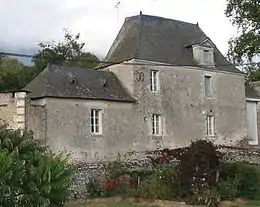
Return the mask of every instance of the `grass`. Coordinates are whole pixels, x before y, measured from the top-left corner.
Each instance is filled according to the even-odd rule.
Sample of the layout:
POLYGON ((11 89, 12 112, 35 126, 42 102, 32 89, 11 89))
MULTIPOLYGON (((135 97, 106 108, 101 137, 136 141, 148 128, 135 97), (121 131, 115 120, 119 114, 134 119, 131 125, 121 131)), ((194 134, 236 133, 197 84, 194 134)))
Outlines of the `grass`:
POLYGON ((75 203, 67 205, 66 207, 138 207, 136 206, 143 207, 147 207, 145 206, 137 205, 125 202, 121 202, 119 203, 75 203))
POLYGON ((260 207, 260 200, 249 200, 244 203, 242 204, 233 204, 232 207, 260 207))
POLYGON ((247 201, 246 204, 236 205, 232 207, 250 207, 248 206, 252 207, 256 207, 256 206, 260 207, 260 201, 258 200, 249 200, 251 201, 247 201))
POLYGON ((260 200, 251 200, 247 202, 247 205, 250 206, 260 206, 260 200))

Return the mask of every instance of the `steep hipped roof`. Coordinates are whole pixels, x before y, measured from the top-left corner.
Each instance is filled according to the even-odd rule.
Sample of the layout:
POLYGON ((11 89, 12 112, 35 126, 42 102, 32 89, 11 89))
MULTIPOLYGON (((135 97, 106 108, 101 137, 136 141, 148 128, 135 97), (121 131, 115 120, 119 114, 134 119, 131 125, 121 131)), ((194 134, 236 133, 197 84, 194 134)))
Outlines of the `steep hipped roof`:
MULTIPOLYGON (((176 65, 187 66, 199 66, 193 58, 192 49, 190 46, 196 43, 200 43, 207 39, 209 39, 197 24, 188 23, 176 20, 159 17, 140 14, 139 15, 126 18, 124 23, 106 57, 106 61, 111 62, 119 62, 131 59, 137 59, 168 63, 176 65)), ((216 67, 216 69, 233 72, 241 72, 230 64, 217 48, 214 44, 214 56, 216 67)))
POLYGON ((88 99, 109 100, 131 102, 135 100, 128 94, 120 83, 116 76, 112 73, 107 71, 101 71, 90 69, 65 67, 53 65, 48 65, 34 80, 25 87, 25 89, 31 92, 30 97, 33 99, 45 97, 75 98, 88 99))

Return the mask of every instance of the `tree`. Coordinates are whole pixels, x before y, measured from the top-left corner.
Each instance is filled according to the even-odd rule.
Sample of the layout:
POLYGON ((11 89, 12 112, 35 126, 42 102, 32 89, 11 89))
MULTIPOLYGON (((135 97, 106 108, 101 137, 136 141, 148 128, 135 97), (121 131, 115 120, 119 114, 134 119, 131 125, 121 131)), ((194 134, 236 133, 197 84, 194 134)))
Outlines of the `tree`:
POLYGON ((3 72, 16 72, 23 69, 23 64, 16 59, 15 58, 11 58, 5 55, 0 55, 0 71, 3 72))
POLYGON ((39 72, 40 71, 37 71, 35 67, 31 66, 25 66, 20 62, 17 59, 11 58, 7 56, 0 55, 0 91, 20 90, 26 86, 39 72))
POLYGON ((73 168, 69 167, 67 160, 60 155, 56 156, 47 151, 47 148, 43 147, 28 134, 26 133, 21 134, 21 132, 8 129, 4 126, 0 126, 0 131, 0 206, 5 207, 13 206, 26 207, 32 207, 36 206, 43 207, 55 207, 64 206, 64 202, 68 199, 69 193, 69 187, 71 183, 74 170, 73 168))
POLYGON ((83 49, 85 45, 85 43, 80 42, 80 34, 74 35, 70 34, 67 30, 65 30, 64 39, 62 42, 54 43, 56 42, 46 43, 41 43, 38 45, 42 48, 41 49, 38 54, 37 53, 33 59, 33 61, 39 70, 43 70, 47 65, 47 63, 50 63, 60 65, 65 65, 77 67, 83 67, 92 68, 96 66, 99 62, 99 61, 98 57, 91 53, 87 52, 87 53, 83 52, 83 49))
POLYGON ((260 80, 259 69, 260 71, 260 64, 252 64, 259 57, 260 53, 260 0, 228 0, 227 6, 225 12, 226 16, 231 19, 232 24, 237 27, 238 35, 229 41, 229 47, 228 56, 230 60, 234 63, 243 65, 243 63, 252 63, 243 67, 247 74, 247 79, 250 81, 260 80))

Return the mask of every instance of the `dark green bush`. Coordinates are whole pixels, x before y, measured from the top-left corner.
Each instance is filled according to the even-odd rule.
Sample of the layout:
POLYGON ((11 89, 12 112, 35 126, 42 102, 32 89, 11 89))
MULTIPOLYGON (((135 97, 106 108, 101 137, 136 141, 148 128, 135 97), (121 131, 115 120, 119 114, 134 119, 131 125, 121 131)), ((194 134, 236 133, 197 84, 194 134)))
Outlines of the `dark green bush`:
POLYGON ((236 197, 252 199, 259 199, 260 197, 260 170, 259 166, 253 165, 251 165, 247 163, 239 162, 235 162, 237 163, 226 163, 221 166, 219 188, 219 193, 221 194, 222 198, 236 198, 236 197))
POLYGON ((205 206, 214 207, 218 206, 218 202, 219 203, 221 199, 219 194, 216 188, 210 188, 207 186, 202 187, 198 187, 194 186, 193 189, 193 193, 189 200, 187 201, 186 202, 186 203, 196 205, 200 205, 205 206))
POLYGON ((146 198, 159 199, 165 199, 167 200, 178 199, 180 191, 180 185, 177 176, 177 168, 170 165, 163 165, 156 167, 151 175, 145 181, 141 183, 141 185, 139 189, 141 195, 146 198))
POLYGON ((223 180, 221 180, 218 184, 217 189, 220 196, 222 200, 231 200, 235 199, 238 195, 239 184, 240 182, 239 178, 236 176, 233 178, 227 178, 223 180))
POLYGON ((73 168, 69 167, 68 160, 63 158, 62 156, 56 156, 50 153, 30 136, 25 133, 21 134, 20 131, 15 131, 7 129, 6 126, 0 126, 0 206, 3 207, 17 206, 22 207, 32 207, 36 206, 47 207, 62 207, 69 198, 69 188, 72 181, 72 176, 74 172, 73 168))

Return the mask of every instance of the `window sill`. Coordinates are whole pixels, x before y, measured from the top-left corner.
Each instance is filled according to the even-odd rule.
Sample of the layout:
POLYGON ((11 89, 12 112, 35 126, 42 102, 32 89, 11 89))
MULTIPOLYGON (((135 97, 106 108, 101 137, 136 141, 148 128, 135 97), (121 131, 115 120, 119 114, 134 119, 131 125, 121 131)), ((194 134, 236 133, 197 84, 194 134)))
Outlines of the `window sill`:
POLYGON ((248 144, 254 146, 258 145, 258 140, 253 140, 255 141, 248 141, 248 144))
POLYGON ((156 91, 150 91, 151 94, 155 94, 155 95, 160 93, 160 91, 158 90, 156 91))
POLYGON ((205 96, 203 97, 207 100, 212 100, 216 98, 212 96, 211 96, 205 96))
POLYGON ((96 138, 103 138, 103 134, 99 134, 91 133, 91 137, 96 138))
POLYGON ((162 139, 162 135, 152 135, 152 139, 157 141, 161 141, 162 139))
POLYGON ((217 139, 217 135, 206 135, 206 139, 211 141, 215 141, 217 139))

